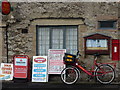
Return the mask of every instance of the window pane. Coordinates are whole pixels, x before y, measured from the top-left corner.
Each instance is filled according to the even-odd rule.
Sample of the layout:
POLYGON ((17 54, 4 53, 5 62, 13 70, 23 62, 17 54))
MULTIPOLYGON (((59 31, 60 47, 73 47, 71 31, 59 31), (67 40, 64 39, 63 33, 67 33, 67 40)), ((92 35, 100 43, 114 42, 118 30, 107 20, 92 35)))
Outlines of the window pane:
POLYGON ((112 28, 110 29, 115 29, 116 27, 116 21, 99 21, 99 28, 107 29, 112 28))
POLYGON ((72 54, 76 54, 77 50, 76 46, 77 48, 77 42, 76 44, 77 40, 77 27, 74 27, 70 26, 72 27, 67 27, 66 30, 66 50, 67 52, 72 54))
POLYGON ((53 50, 54 49, 63 49, 63 28, 59 28, 55 27, 57 28, 52 29, 52 36, 51 34, 52 39, 50 40, 52 40, 51 42, 52 46, 51 44, 53 50))
POLYGON ((38 35, 37 39, 38 41, 37 40, 38 44, 37 50, 38 48, 37 54, 40 55, 46 55, 47 54, 46 50, 47 52, 49 45, 49 39, 50 41, 49 36, 49 30, 50 32, 49 28, 40 27, 40 29, 39 27, 37 33, 38 35))

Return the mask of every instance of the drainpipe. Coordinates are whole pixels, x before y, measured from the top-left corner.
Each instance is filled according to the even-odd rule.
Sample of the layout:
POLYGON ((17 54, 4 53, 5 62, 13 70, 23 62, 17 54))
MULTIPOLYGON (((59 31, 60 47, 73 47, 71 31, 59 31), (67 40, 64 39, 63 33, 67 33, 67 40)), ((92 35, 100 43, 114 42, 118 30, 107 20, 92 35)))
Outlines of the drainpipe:
POLYGON ((8 25, 6 25, 6 51, 7 63, 9 62, 8 59, 8 25))

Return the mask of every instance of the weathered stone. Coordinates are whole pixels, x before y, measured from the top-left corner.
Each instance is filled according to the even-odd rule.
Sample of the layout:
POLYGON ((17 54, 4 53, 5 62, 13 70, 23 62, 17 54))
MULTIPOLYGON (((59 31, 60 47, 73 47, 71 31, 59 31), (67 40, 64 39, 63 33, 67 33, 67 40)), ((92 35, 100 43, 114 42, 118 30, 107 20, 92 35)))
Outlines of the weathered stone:
MULTIPOLYGON (((12 56, 15 55, 24 54, 28 54, 32 60, 32 56, 35 55, 36 46, 35 42, 36 44, 36 34, 35 36, 36 27, 31 28, 33 24, 34 25, 38 25, 38 24, 42 25, 42 23, 38 23, 44 19, 48 19, 48 20, 45 21, 50 25, 49 19, 51 19, 53 19, 54 25, 57 25, 55 21, 55 19, 61 20, 60 19, 70 20, 69 19, 73 20, 82 19, 77 22, 77 23, 81 23, 78 26, 79 30, 78 37, 79 44, 78 47, 83 56, 82 57, 84 64, 85 62, 87 67, 91 67, 93 63, 92 63, 94 59, 93 56, 89 55, 88 54, 85 58, 84 51, 84 41, 83 37, 90 34, 90 33, 97 32, 108 34, 110 36, 114 39, 116 39, 120 38, 120 29, 119 30, 98 30, 97 25, 98 27, 98 22, 96 21, 103 20, 113 20, 117 20, 117 19, 116 19, 112 17, 116 17, 118 18, 118 15, 120 15, 118 12, 118 8, 120 9, 117 2, 116 3, 112 2, 108 3, 102 2, 71 2, 73 3, 67 2, 30 2, 32 3, 26 2, 11 2, 11 3, 14 8, 14 10, 9 14, 11 15, 4 16, 3 14, 2 18, 5 23, 6 21, 8 26, 7 33, 8 37, 8 41, 6 41, 6 31, 4 31, 4 49, 6 52, 6 42, 8 42, 8 53, 9 57, 8 58, 9 62, 12 62, 12 56), (22 29, 28 29, 28 33, 22 33, 22 29), (34 45, 34 49, 33 47, 34 45)), ((106 57, 102 56, 103 62, 107 62, 110 61, 111 63, 111 58, 107 55, 106 57)), ((118 19, 118 22, 118 27, 120 27, 120 19, 118 19)), ((6 62, 6 56, 4 56, 4 61, 2 62, 6 62)), ((117 71, 120 75, 118 67, 117 70, 117 71)), ((70 25, 73 22, 69 22, 70 25)), ((62 25, 64 24, 59 23, 62 25)), ((45 22, 44 25, 46 25, 45 22)))

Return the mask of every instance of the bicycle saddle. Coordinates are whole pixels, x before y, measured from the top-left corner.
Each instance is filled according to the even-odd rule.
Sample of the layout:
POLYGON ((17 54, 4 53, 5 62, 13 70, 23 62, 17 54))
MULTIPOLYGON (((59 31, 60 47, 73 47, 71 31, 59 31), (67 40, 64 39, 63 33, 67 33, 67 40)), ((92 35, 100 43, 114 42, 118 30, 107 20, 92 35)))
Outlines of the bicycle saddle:
POLYGON ((94 56, 100 56, 100 54, 99 53, 95 53, 94 56))

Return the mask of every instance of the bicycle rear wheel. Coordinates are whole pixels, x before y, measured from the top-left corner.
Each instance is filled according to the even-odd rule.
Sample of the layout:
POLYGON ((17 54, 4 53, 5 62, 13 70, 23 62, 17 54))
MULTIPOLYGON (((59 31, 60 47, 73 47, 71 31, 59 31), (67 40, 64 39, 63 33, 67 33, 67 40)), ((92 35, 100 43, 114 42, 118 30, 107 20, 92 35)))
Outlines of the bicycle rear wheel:
POLYGON ((77 82, 78 78, 79 78, 79 74, 78 70, 74 67, 68 67, 64 69, 63 69, 61 73, 61 80, 66 84, 75 84, 73 83, 77 82))
POLYGON ((95 74, 97 81, 98 81, 103 84, 108 84, 112 82, 114 80, 115 76, 115 72, 113 68, 109 65, 107 64, 102 64, 104 65, 99 65, 101 66, 97 67, 95 74))

